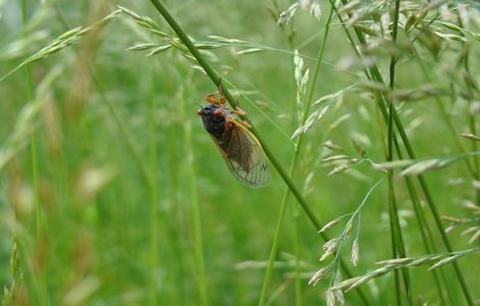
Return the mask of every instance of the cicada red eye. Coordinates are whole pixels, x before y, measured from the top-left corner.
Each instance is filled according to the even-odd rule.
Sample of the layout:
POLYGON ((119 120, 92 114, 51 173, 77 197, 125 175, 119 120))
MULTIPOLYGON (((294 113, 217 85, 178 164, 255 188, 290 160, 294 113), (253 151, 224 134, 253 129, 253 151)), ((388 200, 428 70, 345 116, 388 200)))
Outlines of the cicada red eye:
POLYGON ((213 112, 213 116, 218 117, 224 116, 223 110, 219 108, 217 109, 213 112))

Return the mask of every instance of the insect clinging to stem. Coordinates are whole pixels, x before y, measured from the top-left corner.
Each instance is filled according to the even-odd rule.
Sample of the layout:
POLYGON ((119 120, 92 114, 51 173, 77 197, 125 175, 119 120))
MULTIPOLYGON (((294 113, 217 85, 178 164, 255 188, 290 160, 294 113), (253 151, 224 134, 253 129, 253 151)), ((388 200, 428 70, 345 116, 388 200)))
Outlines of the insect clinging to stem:
POLYGON ((247 122, 239 118, 246 113, 238 108, 232 110, 225 105, 225 97, 223 94, 221 86, 218 86, 218 94, 212 94, 205 97, 208 105, 200 108, 197 113, 201 116, 204 127, 211 136, 226 162, 228 167, 231 172, 239 181, 248 186, 254 188, 258 188, 268 184, 270 177, 268 162, 260 142, 250 130, 251 125, 247 122))

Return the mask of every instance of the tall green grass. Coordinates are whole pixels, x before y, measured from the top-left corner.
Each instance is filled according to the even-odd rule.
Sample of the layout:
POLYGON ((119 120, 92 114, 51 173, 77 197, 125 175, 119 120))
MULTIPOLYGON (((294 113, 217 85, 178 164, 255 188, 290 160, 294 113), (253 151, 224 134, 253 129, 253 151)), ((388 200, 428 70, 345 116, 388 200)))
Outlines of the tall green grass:
POLYGON ((4 98, 1 111, 0 184, 0 283, 3 289, 2 305, 329 305, 414 305, 418 304, 475 305, 479 298, 475 285, 480 268, 478 258, 480 178, 477 123, 480 93, 476 72, 479 67, 480 11, 475 1, 241 1, 201 1, 85 2, 16 0, 0 2, 0 95, 4 98), (273 179, 268 187, 253 191, 236 182, 195 114, 205 95, 214 92, 220 84, 232 108, 241 105, 270 162, 273 179))

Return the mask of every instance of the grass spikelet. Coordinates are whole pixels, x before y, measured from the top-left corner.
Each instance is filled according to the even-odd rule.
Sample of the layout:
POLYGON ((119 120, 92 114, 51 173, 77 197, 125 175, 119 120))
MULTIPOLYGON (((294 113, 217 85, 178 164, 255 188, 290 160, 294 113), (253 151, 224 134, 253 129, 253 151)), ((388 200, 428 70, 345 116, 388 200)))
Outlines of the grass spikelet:
POLYGON ((330 272, 329 267, 324 267, 326 268, 322 268, 315 272, 308 282, 308 285, 312 286, 316 286, 326 275, 330 272))
POLYGON ((6 61, 19 58, 27 55, 28 46, 37 44, 44 41, 49 35, 45 31, 37 31, 32 33, 27 34, 20 39, 12 42, 8 44, 4 47, 0 49, 0 61, 6 61))
POLYGON ((438 169, 442 168, 448 164, 448 161, 440 159, 430 159, 432 160, 428 160, 415 163, 407 168, 400 172, 400 175, 418 175, 431 170, 438 169))
POLYGON ((98 27, 103 27, 119 14, 121 10, 118 10, 111 13, 99 21, 89 26, 85 27, 77 27, 67 31, 60 35, 54 40, 49 44, 32 55, 23 61, 13 69, 11 70, 0 79, 0 83, 8 77, 15 72, 25 66, 36 61, 42 60, 55 53, 69 46, 77 41, 89 32, 98 27))
POLYGON ((295 15, 300 6, 300 5, 299 1, 296 1, 288 7, 288 9, 280 13, 277 23, 279 25, 286 25, 290 23, 295 15))
POLYGON ((327 306, 336 306, 336 296, 335 291, 331 290, 327 290, 326 295, 326 302, 327 306))
POLYGON ((320 258, 319 261, 323 261, 324 260, 331 255, 337 250, 339 240, 337 237, 326 242, 322 247, 322 249, 324 253, 320 258))
POLYGON ((318 0, 299 0, 292 3, 285 11, 281 12, 277 20, 277 24, 281 26, 291 23, 297 12, 299 8, 300 8, 310 13, 315 19, 319 20, 321 15, 321 9, 320 4, 318 0))
POLYGON ((300 0, 300 6, 301 6, 303 10, 308 11, 315 19, 319 20, 321 15, 321 8, 319 0, 300 0))
POLYGON ((345 216, 341 216, 327 223, 318 231, 319 233, 324 232, 328 230, 338 224, 345 216))
POLYGON ((359 241, 357 237, 353 242, 352 246, 351 255, 351 261, 354 266, 356 266, 358 262, 359 258, 359 241))
POLYGON ((305 123, 305 124, 296 129, 291 137, 293 139, 297 137, 302 134, 306 133, 309 129, 311 129, 314 124, 315 123, 320 120, 326 115, 329 110, 331 106, 330 104, 327 104, 315 111, 310 114, 305 123))
POLYGON ((297 88, 296 93, 297 91, 296 103, 297 101, 297 112, 298 120, 300 121, 306 109, 305 104, 305 98, 307 91, 307 86, 309 79, 310 72, 308 68, 306 68, 304 62, 303 58, 299 56, 298 50, 295 51, 293 59, 295 69, 294 70, 294 75, 296 83, 297 88))
POLYGON ((36 118, 42 109, 44 105, 48 100, 49 90, 49 86, 60 76, 62 71, 60 67, 57 67, 49 72, 38 86, 38 88, 34 100, 25 105, 18 116, 13 131, 6 140, 0 150, 0 171, 15 155, 15 154, 25 146, 31 133, 37 126, 36 118))
POLYGON ((371 270, 365 274, 351 279, 344 280, 338 283, 331 288, 333 290, 344 290, 348 291, 364 284, 376 278, 392 272, 397 269, 418 267, 428 265, 430 265, 429 270, 436 269, 444 265, 457 260, 465 256, 480 252, 480 248, 466 249, 468 250, 457 251, 453 253, 437 254, 415 257, 394 259, 377 262, 381 267, 371 270))
POLYGON ((2 301, 2 305, 8 306, 12 306, 17 305, 17 303, 21 301, 21 297, 17 295, 21 292, 19 291, 21 284, 21 280, 20 259, 17 241, 13 241, 11 250, 10 259, 10 266, 11 282, 9 286, 5 285, 3 289, 2 301))

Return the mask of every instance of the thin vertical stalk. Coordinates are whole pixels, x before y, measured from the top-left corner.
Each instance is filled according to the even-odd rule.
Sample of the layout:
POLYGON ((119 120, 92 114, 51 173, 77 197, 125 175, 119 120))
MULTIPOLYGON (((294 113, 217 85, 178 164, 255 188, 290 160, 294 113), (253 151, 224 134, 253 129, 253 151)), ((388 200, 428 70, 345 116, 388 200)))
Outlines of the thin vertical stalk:
MULTIPOLYGON (((456 146, 458 147, 459 151, 463 154, 467 153, 467 150, 463 144, 460 140, 458 136, 459 134, 456 129, 454 124, 451 119, 447 111, 441 98, 437 96, 433 97, 435 101, 442 118, 447 126, 448 129, 456 146)), ((415 54, 414 58, 418 64, 427 82, 432 82, 431 75, 430 77, 429 70, 425 66, 423 62, 419 57, 418 53, 413 46, 412 50, 415 54)), ((465 164, 468 171, 473 178, 477 180, 479 179, 479 173, 475 164, 475 158, 471 157, 474 159, 473 166, 470 159, 464 159, 465 164)), ((472 121, 470 120, 470 131, 475 134, 472 129, 475 125, 471 125, 472 121)), ((477 147, 473 147, 475 152, 477 147)), ((476 145, 476 141, 472 143, 476 145)), ((480 199, 476 201, 480 203, 480 199)), ((468 116, 471 120, 471 115, 468 116)), ((478 191, 477 194, 478 197, 478 191)))
POLYGON ((94 84, 98 90, 102 101, 107 107, 109 114, 113 117, 114 121, 118 128, 120 132, 121 137, 125 142, 126 147, 128 151, 137 165, 140 171, 142 178, 149 188, 153 188, 152 177, 141 155, 136 148, 136 145, 130 132, 127 128, 111 100, 105 95, 105 92, 98 78, 92 68, 92 77, 94 84))
MULTIPOLYGON (((422 192, 426 199, 429 208, 433 216, 437 228, 440 234, 442 240, 448 252, 452 252, 454 248, 452 248, 439 214, 423 175, 419 175, 417 176, 422 192)), ((406 133, 398 113, 393 108, 393 121, 403 143, 409 158, 416 159, 416 156, 413 150, 413 148, 406 133)), ((473 306, 473 301, 462 273, 457 262, 453 260, 452 264, 465 298, 469 306, 473 306)), ((365 72, 368 79, 372 79, 380 83, 385 84, 383 79, 377 66, 374 65, 365 72)), ((345 31, 355 53, 360 56, 357 47, 337 9, 335 7, 335 11, 345 31)), ((388 104, 388 98, 382 95, 382 103, 379 104, 380 109, 386 121, 388 121, 388 116, 386 108, 384 104, 388 104)), ((359 30, 354 28, 354 31, 361 45, 365 45, 366 43, 364 36, 359 30)), ((334 0, 329 0, 331 5, 335 6, 334 0)), ((347 0, 341 0, 343 4, 347 4, 347 0)))
MULTIPOLYGON (((277 220, 274 233, 272 245, 262 288, 259 301, 259 306, 265 305, 267 298, 267 292, 270 284, 273 271, 275 258, 278 250, 278 243, 280 234, 284 219, 290 193, 290 189, 286 188, 283 195, 280 207, 280 211, 277 220)), ((325 25, 325 30, 321 45, 318 52, 317 59, 313 74, 312 82, 307 97, 305 110, 303 114, 301 124, 303 125, 307 119, 311 107, 320 69, 320 66, 322 61, 329 32, 330 25, 333 14, 333 9, 331 9, 325 25)), ((293 179, 297 165, 298 160, 303 142, 304 136, 302 133, 296 143, 289 171, 289 176, 293 179)), ((363 300, 366 304, 366 299, 363 300)))
MULTIPOLYGON (((267 291, 270 285, 271 277, 273 271, 275 258, 278 250, 278 242, 285 215, 286 208, 288 204, 288 200, 290 193, 290 189, 287 187, 284 192, 282 199, 274 233, 272 245, 260 297, 259 306, 263 306, 267 299, 267 291)), ((308 117, 308 114, 311 106, 323 56, 328 35, 333 12, 331 9, 330 13, 325 25, 325 30, 321 45, 317 56, 317 60, 314 69, 313 76, 307 97, 305 110, 302 117, 302 122, 299 123, 303 125, 308 117)), ((293 178, 299 157, 304 135, 302 133, 298 138, 294 147, 294 150, 289 171, 289 176, 293 178)))
MULTIPOLYGON (((468 112, 469 112, 468 116, 469 122, 469 129, 471 134, 475 135, 477 134, 476 121, 476 116, 472 113, 471 109, 472 101, 469 97, 468 102, 469 108, 468 112)), ((474 156, 472 157, 475 170, 474 177, 475 180, 480 180, 480 163, 479 158, 478 156, 474 156)), ((475 204, 480 206, 480 190, 476 189, 475 194, 475 204)), ((471 144, 471 148, 472 152, 474 152, 478 151, 478 146, 476 141, 472 141, 471 144)), ((471 96, 471 89, 469 87, 468 91, 471 96)))
MULTIPOLYGON (((459 150, 463 153, 467 152, 464 146, 458 137, 458 134, 453 123, 446 110, 441 98, 437 96, 434 96, 438 108, 441 114, 443 119, 452 135, 452 138, 459 150)), ((418 35, 411 40, 411 51, 416 55, 411 58, 416 60, 420 67, 427 81, 430 82, 432 81, 430 76, 429 71, 425 66, 413 43, 418 39, 418 35)), ((475 171, 471 163, 470 159, 464 159, 465 164, 470 174, 476 179, 480 174, 479 170, 475 171)), ((397 62, 405 53, 403 50, 396 58, 397 62)), ((432 18, 427 25, 431 25, 437 18, 432 18)), ((463 27, 460 17, 458 15, 458 19, 460 27, 463 27)), ((464 32, 459 34, 464 37, 464 32)), ((457 11, 457 16, 458 14, 458 9, 457 11)), ((465 66, 468 67, 468 64, 465 66)))
MULTIPOLYGON (((35 204, 35 225, 37 238, 39 237, 41 229, 40 227, 41 221, 41 209, 38 196, 38 165, 36 145, 36 140, 35 133, 32 131, 30 139, 30 151, 32 163, 32 177, 35 196, 34 200, 35 204)), ((24 72, 26 87, 26 96, 27 102, 31 102, 33 95, 33 84, 30 66, 28 64, 24 66, 24 72)), ((22 24, 24 29, 26 28, 27 18, 27 5, 26 0, 22 0, 22 24)))
MULTIPOLYGON (((391 236, 392 258, 398 258, 398 253, 396 245, 395 234, 395 229, 393 217, 393 208, 392 206, 390 196, 389 199, 389 216, 390 214, 389 220, 391 236)), ((394 274, 394 278, 395 298, 396 304, 397 306, 401 306, 402 304, 401 299, 401 295, 400 278, 399 271, 395 268, 394 274)), ((390 180, 390 175, 388 173, 389 180, 389 185, 388 183, 389 192, 391 187, 390 180)))
MULTIPOLYGON (((397 258, 399 254, 399 251, 397 247, 397 233, 399 230, 396 225, 398 224, 398 217, 394 192, 393 175, 393 169, 389 169, 387 174, 388 178, 388 194, 389 212, 390 226, 392 250, 392 257, 397 258)), ((393 140, 393 104, 390 100, 387 123, 387 161, 391 162, 393 159, 393 152, 392 148, 393 140)), ((401 296, 400 277, 398 269, 394 273, 394 282, 396 301, 397 306, 401 306, 402 303, 401 296)), ((390 63, 390 88, 394 88, 395 66, 393 56, 390 63)), ((396 38, 397 18, 393 23, 394 27, 392 37, 395 42, 396 38)))
MULTIPOLYGON (((37 152, 35 131, 32 131, 30 138, 30 151, 31 163, 32 179, 34 195, 33 199, 35 215, 35 227, 36 243, 39 243, 42 234, 41 207, 39 195, 38 165, 38 156, 37 152)), ((46 274, 42 271, 36 270, 35 273, 38 273, 37 285, 39 290, 39 305, 47 305, 47 297, 46 274)), ((33 84, 31 72, 29 63, 24 68, 25 81, 26 85, 26 95, 27 103, 31 101, 33 97, 33 84)), ((21 5, 23 30, 26 30, 27 18, 27 0, 22 0, 21 5)), ((44 269, 46 267, 40 267, 40 269, 44 269)), ((22 34, 26 36, 26 33, 22 34)))
POLYGON ((259 301, 259 306, 264 306, 267 301, 267 292, 270 284, 273 271, 273 267, 276 256, 278 249, 279 240, 280 234, 284 219, 287 206, 287 200, 288 194, 286 191, 283 195, 279 213, 275 227, 274 233, 272 241, 272 246, 270 252, 266 273, 265 274, 259 301))
MULTIPOLYGON (((434 220, 443 242, 448 252, 453 252, 453 249, 451 245, 439 213, 431 195, 427 184, 423 176, 418 174, 417 178, 429 208, 433 216, 434 220)), ((402 124, 399 116, 394 109, 393 112, 393 119, 399 133, 408 155, 412 159, 416 159, 415 153, 402 124)), ((473 301, 462 273, 457 262, 455 260, 452 264, 465 297, 468 305, 473 305, 473 301)), ((375 80, 383 83, 379 74, 378 68, 374 68, 373 73, 375 80)))
MULTIPOLYGON (((179 25, 175 19, 161 2, 157 0, 150 0, 150 1, 164 18, 190 52, 197 62, 204 70, 207 75, 216 86, 221 88, 225 97, 230 105, 235 109, 238 105, 230 91, 221 84, 221 78, 217 72, 210 65, 200 53, 187 35, 179 25)), ((254 134, 264 150, 265 154, 273 166, 277 171, 294 196, 309 220, 317 231, 321 229, 321 223, 312 210, 296 186, 281 165, 272 152, 267 146, 263 139, 253 126, 250 131, 254 134)), ((369 304, 363 291, 356 288, 356 292, 358 293, 365 304, 369 304)), ((351 274, 346 264, 342 260, 342 268, 347 276, 351 274)), ((322 232, 321 237, 325 240, 329 240, 327 235, 322 232)), ((242 119, 247 120, 246 116, 241 116, 242 119)))
MULTIPOLYGON (((463 62, 466 73, 470 73, 469 56, 470 55, 468 43, 465 40, 462 44, 464 53, 463 62)), ((469 110, 468 116, 469 122, 469 128, 471 133, 475 135, 476 133, 476 116, 469 110)), ((474 178, 477 180, 480 180, 480 162, 478 156, 474 156, 472 157, 475 170, 474 178)), ((456 10, 457 19, 459 26, 463 29, 465 28, 460 12, 458 6, 456 10)), ((472 94, 472 88, 467 84, 468 95, 469 94, 468 102, 469 106, 472 104, 471 98, 472 94)), ((480 190, 476 189, 476 204, 480 206, 480 190)), ((472 141, 472 151, 477 151, 478 147, 476 141, 472 141)), ((461 36, 465 38, 465 34, 461 31, 461 36)))
POLYGON ((299 232, 300 224, 300 215, 296 206, 293 210, 294 226, 294 239, 295 261, 295 306, 302 306, 303 302, 302 293, 302 286, 303 280, 301 277, 301 269, 300 262, 301 264, 300 243, 300 230, 299 232))
MULTIPOLYGON (((392 239, 392 245, 393 257, 398 255, 402 258, 406 257, 406 253, 399 220, 398 215, 393 178, 395 170, 391 169, 388 172, 388 183, 389 199, 392 239)), ((394 103, 390 99, 388 102, 389 111, 388 109, 387 130, 387 161, 389 162, 393 161, 393 147, 394 137, 393 114, 395 110, 394 103)), ((400 2, 399 0, 395 0, 395 5, 393 22, 392 41, 395 44, 397 40, 400 2)), ((406 292, 409 305, 413 305, 410 282, 410 279, 408 269, 402 269, 403 281, 406 292)), ((389 68, 390 84, 390 89, 395 89, 396 56, 392 55, 389 68)), ((398 279, 398 273, 395 278, 397 298, 397 304, 400 305, 400 297, 398 296, 400 293, 398 279)))
MULTIPOLYGON (((165 214, 164 221, 169 223, 168 229, 169 231, 168 236, 173 236, 172 243, 173 253, 176 263, 172 268, 175 268, 175 276, 173 288, 177 292, 173 295, 179 299, 178 305, 188 305, 192 295, 191 291, 192 287, 191 283, 194 276, 190 277, 185 277, 191 273, 195 262, 191 260, 192 253, 187 242, 191 236, 190 207, 183 198, 184 191, 183 182, 179 176, 183 168, 182 164, 178 163, 178 153, 183 147, 182 135, 179 136, 179 131, 183 132, 183 125, 178 121, 173 121, 162 129, 165 137, 164 142, 167 145, 164 147, 165 155, 165 161, 168 166, 167 172, 168 188, 164 185, 165 198, 169 198, 172 202, 172 206, 176 209, 169 209, 170 214, 165 214)), ((181 103, 174 103, 175 109, 170 109, 179 115, 181 111, 181 103)))
POLYGON ((198 276, 197 283, 198 281, 198 288, 200 299, 200 305, 205 306, 209 305, 207 289, 205 266, 203 238, 201 220, 202 220, 196 175, 195 170, 194 153, 192 135, 192 126, 191 119, 186 115, 185 106, 186 108, 185 98, 181 97, 179 100, 181 101, 181 114, 185 123, 184 132, 184 145, 186 152, 187 170, 188 184, 190 191, 191 204, 193 224, 192 225, 192 232, 194 239, 194 259, 198 276))
MULTIPOLYGON (((424 244, 428 253, 438 253, 434 243, 434 238, 422 209, 419 203, 419 199, 417 194, 414 188, 413 183, 410 177, 406 176, 404 178, 406 182, 408 191, 413 204, 418 209, 414 209, 418 222, 424 225, 425 229, 426 236, 424 236, 429 238, 424 239, 424 244), (430 240, 432 244, 431 248, 434 252, 430 251, 429 244, 430 240), (417 206, 414 204, 417 203, 417 206)), ((402 153, 396 136, 394 133, 393 137, 393 141, 395 145, 396 151, 399 159, 403 159, 402 153)), ((447 294, 452 302, 453 297, 447 282, 441 270, 440 271, 441 275, 447 289, 447 294)), ((384 117, 387 118, 386 110, 379 106, 381 110, 384 117)), ((443 291, 440 287, 438 287, 439 295, 441 296, 443 291)), ((436 280, 435 271, 432 271, 436 280)), ((381 100, 376 102, 381 103, 381 100)))
MULTIPOLYGON (((295 306, 302 306, 302 282, 303 280, 300 276, 300 258, 299 225, 299 218, 300 216, 295 208, 293 208, 292 212, 294 220, 293 224, 294 238, 294 250, 296 267, 295 265, 295 306)), ((291 70, 293 73, 295 69, 294 58, 294 39, 295 35, 294 22, 293 19, 287 26, 286 33, 287 31, 287 41, 289 49, 292 55, 290 62, 291 70)), ((273 270, 273 266, 275 258, 270 256, 267 267, 266 275, 273 270)), ((298 103, 293 99, 293 100, 291 114, 298 114, 298 103)), ((293 130, 298 123, 298 116, 292 116, 291 124, 293 130)), ((264 290, 268 290, 270 285, 263 283, 262 286, 261 297, 265 294, 264 290)), ((281 207, 284 205, 288 205, 288 194, 287 197, 282 199, 281 207)), ((294 79, 292 79, 291 84, 294 84, 293 88, 297 87, 294 79)), ((277 222, 283 223, 284 216, 282 216, 282 220, 277 220, 277 222)), ((291 171, 289 174, 291 178, 293 178, 293 174, 291 171)), ((274 0, 276 7, 278 7, 278 3, 274 0)), ((273 240, 278 239, 278 237, 273 237, 273 240)), ((295 143, 294 145, 294 150, 297 148, 295 143)), ((269 255, 272 255, 272 249, 269 255)), ((288 188, 286 188, 286 192, 288 192, 288 188)), ((278 247, 275 253, 278 252, 278 247)), ((291 91, 295 93, 295 90, 291 91)))
MULTIPOLYGON (((293 223, 294 239, 295 269, 295 306, 302 306, 302 284, 303 280, 300 276, 300 264, 299 219, 300 215, 294 206, 292 212, 294 221, 293 223)), ((294 40, 295 32, 293 19, 288 25, 287 34, 287 38, 289 49, 292 54, 290 63, 291 67, 291 71, 294 72, 295 68, 294 59, 294 40)), ((267 268, 267 274, 269 269, 273 270, 274 257, 270 257, 267 268)), ((292 116, 293 120, 291 120, 292 128, 293 130, 297 124, 298 116, 292 116)), ((297 102, 292 103, 292 114, 298 114, 297 106, 297 102)), ((288 205, 288 194, 286 199, 285 197, 285 205, 288 205)), ((296 85, 294 80, 292 79, 291 84, 294 84, 294 89, 296 85)), ((293 174, 294 173, 290 172, 290 177, 293 178, 293 174)), ((264 288, 263 283, 262 288, 262 296, 264 288)), ((265 288, 268 289, 269 285, 267 284, 265 288)), ((294 150, 297 148, 295 143, 294 150)), ((282 198, 282 202, 281 206, 284 205, 282 198)), ((288 188, 286 188, 286 192, 288 192, 288 188)), ((280 222, 283 224, 283 221, 277 221, 280 222)), ((276 251, 278 253, 278 247, 276 251)), ((291 91, 294 92, 295 90, 291 91)))
MULTIPOLYGON (((431 232, 420 205, 420 201, 411 178, 406 175, 404 178, 412 203, 422 239, 425 249, 426 253, 429 254, 437 253, 437 249, 431 232)), ((452 303, 454 304, 448 284, 444 278, 443 270, 432 270, 432 273, 437 291, 440 301, 441 305, 445 306, 446 302, 444 296, 444 291, 441 285, 438 274, 442 276, 444 283, 445 281, 446 292, 452 303)), ((403 159, 403 158, 398 142, 394 138, 394 142, 397 149, 399 159, 403 159)))
POLYGON ((156 123, 156 111, 155 72, 156 70, 154 66, 151 73, 151 93, 148 120, 149 118, 150 140, 149 152, 150 158, 149 167, 150 165, 149 181, 152 183, 148 185, 150 193, 150 238, 149 263, 150 267, 149 272, 150 273, 149 280, 149 305, 153 306, 157 305, 156 276, 158 265, 158 240, 159 236, 158 229, 158 217, 157 204, 158 200, 157 179, 157 168, 158 163, 156 142, 157 138, 156 123))

